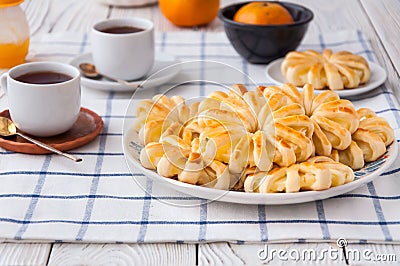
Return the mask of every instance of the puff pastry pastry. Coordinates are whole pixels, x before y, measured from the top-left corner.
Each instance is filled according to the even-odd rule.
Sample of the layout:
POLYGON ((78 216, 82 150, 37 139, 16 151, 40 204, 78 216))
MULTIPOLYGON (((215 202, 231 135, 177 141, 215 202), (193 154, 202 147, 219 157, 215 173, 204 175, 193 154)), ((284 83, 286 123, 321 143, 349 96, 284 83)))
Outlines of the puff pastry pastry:
POLYGON ((215 91, 202 101, 187 105, 182 97, 176 96, 170 98, 160 95, 140 102, 136 111, 137 119, 135 126, 144 147, 139 155, 143 167, 154 170, 164 177, 176 179, 183 182, 226 190, 231 189, 262 193, 279 192, 294 192, 306 190, 321 190, 351 182, 355 178, 352 169, 358 169, 364 166, 365 162, 375 161, 386 152, 386 147, 394 141, 394 132, 387 121, 366 108, 356 109, 349 100, 340 99, 334 91, 326 91, 315 95, 313 86, 306 84, 300 93, 293 84, 284 84, 280 86, 260 86, 254 91, 247 91, 245 86, 237 84, 228 92, 215 91))
POLYGON ((135 113, 137 118, 133 127, 139 132, 139 139, 143 145, 152 142, 157 142, 165 131, 174 131, 185 123, 198 113, 198 103, 187 106, 183 97, 179 96, 174 96, 170 98, 164 95, 156 95, 151 99, 146 99, 141 101, 136 108, 135 113))
POLYGON ((306 84, 310 84, 316 89, 328 88, 332 90, 338 90, 355 88, 362 84, 366 83, 370 77, 370 69, 367 61, 362 56, 346 51, 342 51, 334 53, 329 49, 325 49, 322 54, 321 54, 313 50, 302 51, 304 52, 296 51, 289 52, 282 63, 281 70, 287 81, 297 86, 303 86, 306 84))
POLYGON ((201 151, 198 139, 194 139, 191 143, 187 143, 182 139, 177 136, 171 135, 162 140, 162 142, 152 142, 147 144, 142 150, 140 154, 140 160, 142 165, 146 168, 155 170, 162 176, 170 178, 176 177, 180 181, 187 183, 199 185, 218 189, 227 190, 231 188, 232 184, 237 182, 232 181, 233 176, 230 175, 227 166, 221 162, 208 158, 204 158, 201 151))
MULTIPOLYGON (((362 168, 365 162, 375 161, 386 152, 386 146, 390 145, 394 140, 394 132, 387 121, 383 118, 376 115, 371 109, 363 108, 356 110, 353 104, 349 100, 341 99, 334 91, 325 91, 319 94, 314 94, 314 90, 312 86, 308 84, 305 85, 302 92, 297 91, 293 85, 289 84, 285 84, 280 87, 274 86, 258 88, 268 100, 267 101, 270 105, 274 113, 285 108, 298 104, 302 107, 306 116, 308 116, 313 123, 313 131, 312 136, 313 152, 315 155, 332 157, 356 170, 362 168)), ((275 152, 274 162, 281 166, 286 166, 290 165, 279 164, 276 160, 279 156, 279 152, 275 152)), ((276 146, 276 150, 279 151, 279 146, 276 146)))
POLYGON ((294 164, 288 167, 274 167, 270 172, 262 172, 252 173, 248 175, 244 182, 244 190, 247 192, 267 193, 276 192, 298 192, 302 190, 323 190, 335 186, 341 185, 350 182, 354 180, 354 174, 351 168, 341 163, 333 161, 330 157, 313 157, 305 162, 294 164))

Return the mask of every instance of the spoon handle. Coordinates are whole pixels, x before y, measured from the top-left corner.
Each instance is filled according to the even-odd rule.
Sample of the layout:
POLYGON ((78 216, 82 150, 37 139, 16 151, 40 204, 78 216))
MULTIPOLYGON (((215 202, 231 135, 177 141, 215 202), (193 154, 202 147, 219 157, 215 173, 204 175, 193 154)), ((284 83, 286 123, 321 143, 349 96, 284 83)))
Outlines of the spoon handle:
POLYGON ((54 148, 44 143, 37 140, 31 138, 18 132, 16 134, 25 139, 43 148, 68 158, 76 162, 80 162, 83 160, 80 158, 78 158, 74 156, 67 153, 65 153, 54 148))
POLYGON ((138 85, 134 85, 124 80, 116 78, 111 77, 107 75, 105 75, 101 73, 102 76, 106 78, 117 82, 125 86, 131 87, 135 89, 134 90, 133 92, 135 92, 135 90, 140 86, 138 85))

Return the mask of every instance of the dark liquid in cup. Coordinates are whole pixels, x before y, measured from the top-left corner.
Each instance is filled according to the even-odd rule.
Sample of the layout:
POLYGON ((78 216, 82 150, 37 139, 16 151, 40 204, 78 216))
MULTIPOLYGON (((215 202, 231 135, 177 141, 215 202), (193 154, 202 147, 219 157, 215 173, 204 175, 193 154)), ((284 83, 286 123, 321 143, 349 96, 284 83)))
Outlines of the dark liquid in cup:
POLYGON ((117 27, 112 27, 101 30, 101 32, 115 34, 125 34, 134 33, 142 31, 144 31, 144 29, 130 26, 119 26, 117 27))
POLYGON ((68 75, 61 73, 46 71, 42 71, 44 72, 33 72, 25 74, 22 75, 15 78, 15 80, 25 83, 36 84, 52 84, 64 82, 72 79, 72 77, 68 75))

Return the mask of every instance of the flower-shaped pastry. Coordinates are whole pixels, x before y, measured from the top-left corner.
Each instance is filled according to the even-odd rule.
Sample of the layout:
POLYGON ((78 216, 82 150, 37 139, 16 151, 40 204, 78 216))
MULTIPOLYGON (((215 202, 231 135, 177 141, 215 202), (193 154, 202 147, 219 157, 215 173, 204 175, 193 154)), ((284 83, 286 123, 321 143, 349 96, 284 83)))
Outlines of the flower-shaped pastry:
POLYGON ((310 158, 308 161, 294 164, 288 167, 274 167, 270 172, 258 172, 249 174, 245 180, 244 185, 244 191, 249 192, 267 193, 274 192, 297 192, 301 190, 323 190, 335 186, 341 185, 350 182, 354 180, 354 174, 351 168, 341 163, 333 161, 331 158, 319 156, 310 158))
POLYGON ((281 70, 287 81, 297 86, 303 86, 306 84, 310 84, 316 89, 322 89, 326 87, 332 90, 340 90, 346 88, 350 89, 358 87, 359 85, 367 82, 370 77, 370 69, 367 61, 361 56, 345 51, 334 53, 329 49, 325 49, 322 54, 319 53, 313 50, 308 50, 303 52, 295 51, 289 52, 282 63, 281 70))
POLYGON ((280 86, 260 86, 254 91, 247 91, 245 86, 237 84, 228 92, 215 91, 200 101, 188 105, 181 96, 170 97, 158 95, 149 100, 144 100, 138 103, 136 128, 141 142, 145 145, 140 154, 140 161, 145 168, 155 170, 162 176, 176 179, 183 182, 226 190, 231 189, 262 193, 279 192, 296 192, 306 190, 321 190, 351 182, 354 178, 353 169, 362 168, 365 162, 375 161, 386 152, 386 147, 394 141, 394 131, 386 120, 376 115, 372 110, 365 108, 357 110, 349 100, 341 99, 334 91, 326 91, 316 95, 312 86, 308 84, 304 86, 301 93, 293 84, 284 84, 280 86))
POLYGON ((224 163, 208 158, 206 149, 208 149, 207 144, 201 145, 198 138, 193 139, 191 143, 186 141, 178 136, 174 135, 170 135, 162 138, 160 142, 152 142, 147 144, 142 150, 140 154, 140 160, 142 165, 147 169, 156 170, 162 176, 169 178, 177 177, 178 180, 187 183, 225 190, 230 189, 232 181, 227 167, 224 163))

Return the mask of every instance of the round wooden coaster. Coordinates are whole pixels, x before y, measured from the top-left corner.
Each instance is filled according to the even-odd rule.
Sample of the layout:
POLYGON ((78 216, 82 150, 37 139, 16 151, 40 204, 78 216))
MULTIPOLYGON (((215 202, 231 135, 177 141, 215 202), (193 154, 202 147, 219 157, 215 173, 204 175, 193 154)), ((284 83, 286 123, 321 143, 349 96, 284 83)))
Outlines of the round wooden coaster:
MULTIPOLYGON (((50 137, 37 137, 33 136, 31 137, 45 143, 59 150, 64 151, 70 150, 84 145, 95 139, 100 133, 103 127, 104 123, 101 117, 91 110, 85 108, 81 108, 78 119, 72 127, 68 131, 58 135, 50 137)), ((12 151, 30 154, 49 154, 51 152, 36 145, 18 136, 12 136, 14 137, 0 138, 0 147, 12 151)), ((10 118, 9 110, 5 110, 0 113, 1 116, 10 118)), ((21 133, 28 134, 21 131, 21 133)))

